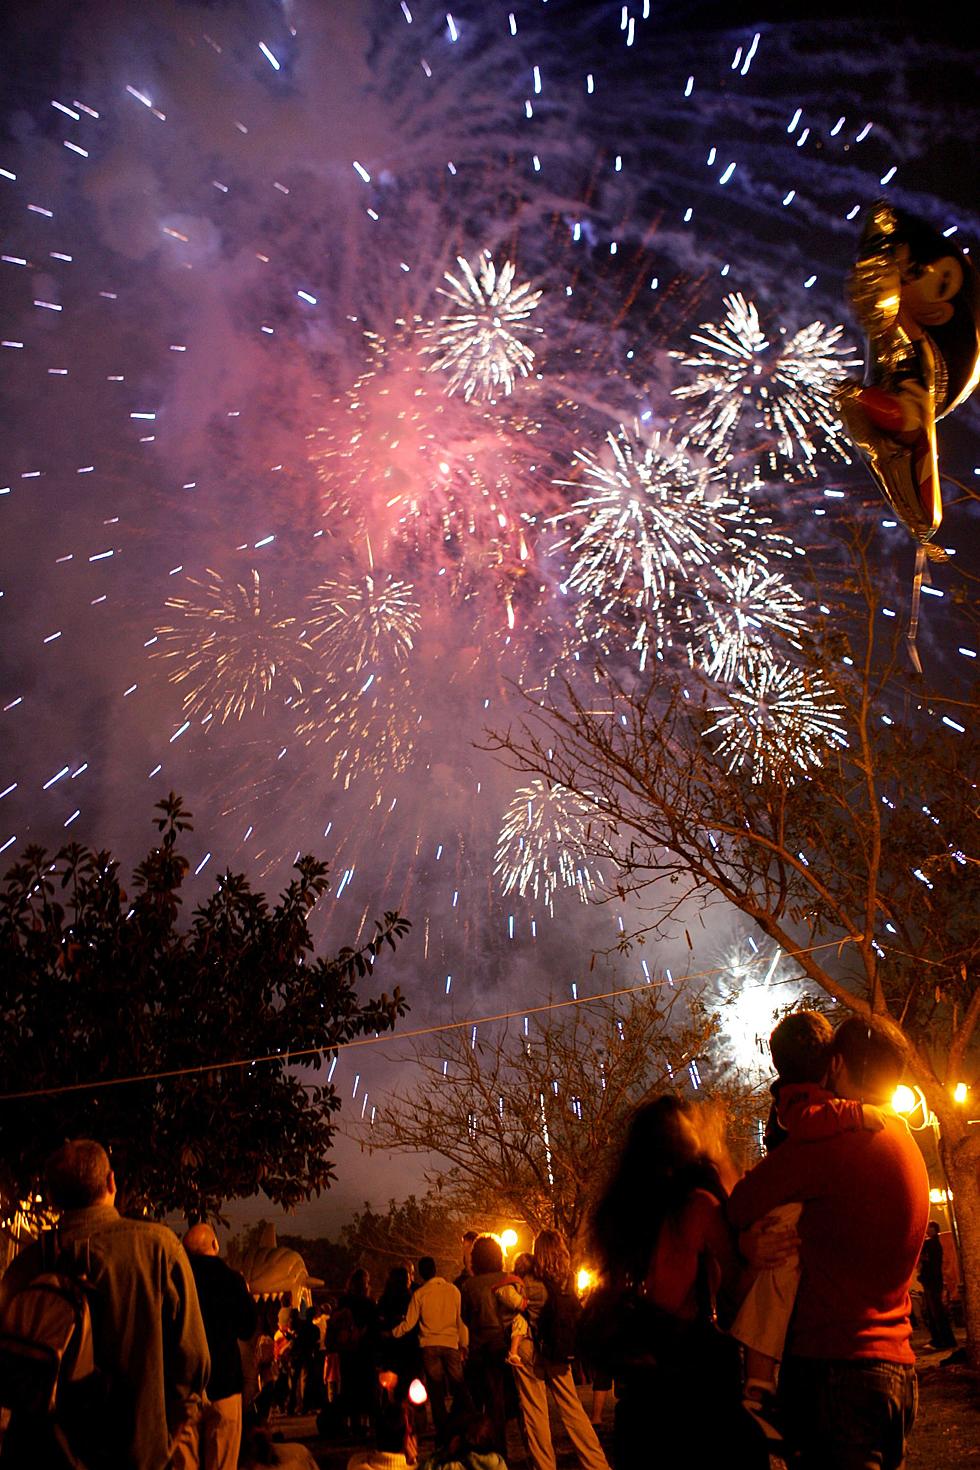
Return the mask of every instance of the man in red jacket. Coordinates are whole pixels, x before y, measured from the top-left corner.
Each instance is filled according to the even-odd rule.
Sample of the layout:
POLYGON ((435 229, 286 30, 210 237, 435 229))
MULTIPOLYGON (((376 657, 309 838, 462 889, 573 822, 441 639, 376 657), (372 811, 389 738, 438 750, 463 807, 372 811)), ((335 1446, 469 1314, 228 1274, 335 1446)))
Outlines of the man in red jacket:
MULTIPOLYGON (((796 1453, 798 1470, 901 1470, 917 1401, 911 1334, 909 1289, 928 1221, 928 1180, 924 1162, 904 1120, 888 1109, 881 1131, 851 1131, 807 1143, 790 1138, 745 1176, 734 1189, 728 1205, 731 1221, 742 1229, 781 1204, 799 1200, 804 1206, 799 1224, 801 1279, 780 1377, 780 1395, 788 1446, 796 1453)), ((835 1034, 828 1083, 836 1095, 887 1108, 901 1073, 902 1055, 882 1031, 860 1017, 845 1020, 835 1034)))

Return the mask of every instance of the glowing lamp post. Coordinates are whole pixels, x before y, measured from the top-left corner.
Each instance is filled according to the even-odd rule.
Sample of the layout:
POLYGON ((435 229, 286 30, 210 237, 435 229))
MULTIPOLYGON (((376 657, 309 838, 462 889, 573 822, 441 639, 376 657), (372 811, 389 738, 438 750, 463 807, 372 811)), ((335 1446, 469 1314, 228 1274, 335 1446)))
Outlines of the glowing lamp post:
POLYGON ((576 1288, 579 1295, 583 1296, 587 1294, 595 1284, 596 1278, 595 1273, 587 1268, 583 1267, 576 1273, 576 1288))

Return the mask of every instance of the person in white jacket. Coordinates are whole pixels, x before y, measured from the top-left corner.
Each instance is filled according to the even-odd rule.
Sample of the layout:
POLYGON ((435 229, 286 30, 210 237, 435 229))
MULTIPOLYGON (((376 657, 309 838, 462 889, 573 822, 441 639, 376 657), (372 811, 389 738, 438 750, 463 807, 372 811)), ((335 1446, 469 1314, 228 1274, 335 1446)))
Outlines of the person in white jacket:
POLYGON ((403 1321, 393 1329, 393 1337, 400 1337, 418 1327, 425 1376, 437 1442, 444 1442, 448 1423, 447 1393, 451 1395, 455 1411, 473 1412, 473 1404, 463 1376, 463 1354, 468 1344, 468 1330, 461 1316, 461 1296, 457 1287, 436 1274, 436 1263, 430 1255, 419 1259, 416 1273, 420 1284, 414 1293, 403 1321))

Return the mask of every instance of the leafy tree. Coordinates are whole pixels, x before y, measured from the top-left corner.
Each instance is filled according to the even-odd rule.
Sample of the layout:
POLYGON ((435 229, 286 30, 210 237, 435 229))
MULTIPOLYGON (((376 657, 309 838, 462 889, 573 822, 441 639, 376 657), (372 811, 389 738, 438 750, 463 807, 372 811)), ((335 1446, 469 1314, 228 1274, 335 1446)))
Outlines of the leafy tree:
POLYGON ((393 948, 409 926, 396 912, 386 913, 368 943, 330 957, 316 956, 307 920, 327 884, 327 866, 310 855, 297 861, 293 880, 273 906, 241 876, 226 871, 185 930, 178 929, 182 883, 189 867, 177 844, 192 823, 177 795, 158 803, 159 842, 135 871, 131 900, 122 887, 112 855, 70 844, 53 857, 35 846, 8 872, 0 899, 0 1198, 34 1200, 44 1158, 64 1137, 91 1135, 111 1148, 124 1211, 217 1216, 223 1200, 261 1193, 288 1208, 329 1185, 334 1171, 329 1156, 339 1098, 320 1071, 336 1047, 358 1036, 391 1029, 407 1008, 399 990, 362 1000, 356 980, 370 974, 383 946, 393 948))
POLYGON ((635 1107, 648 1098, 688 1082, 687 1067, 707 1052, 716 1024, 696 1001, 680 1019, 658 989, 653 987, 624 1002, 592 1002, 497 1027, 485 1027, 474 1041, 468 1029, 440 1033, 431 1047, 416 1051, 418 1082, 379 1108, 374 1124, 362 1135, 368 1147, 433 1154, 445 1160, 449 1169, 430 1175, 466 1222, 498 1229, 509 1220, 524 1221, 532 1232, 557 1227, 575 1245, 581 1237, 592 1195, 635 1107))
POLYGON ((325 1289, 336 1294, 344 1290, 351 1273, 359 1263, 357 1257, 345 1243, 326 1237, 306 1237, 297 1235, 277 1234, 279 1244, 297 1251, 302 1257, 311 1275, 323 1281, 325 1289))
MULTIPOLYGON (((461 1235, 466 1228, 490 1228, 490 1222, 481 1218, 474 1220, 457 1212, 453 1203, 438 1191, 431 1190, 419 1198, 412 1195, 402 1202, 390 1201, 385 1212, 376 1211, 366 1204, 342 1230, 342 1241, 353 1261, 370 1269, 374 1291, 380 1291, 392 1266, 413 1266, 422 1255, 433 1255, 439 1273, 451 1281, 461 1269, 461 1235)), ((492 1223, 495 1229, 499 1218, 495 1216, 492 1223)))
POLYGON ((559 784, 591 803, 594 814, 586 845, 618 870, 613 893, 632 896, 643 912, 639 929, 624 942, 672 932, 677 922, 714 901, 736 907, 796 962, 807 980, 852 1012, 875 1017, 904 1051, 910 1079, 921 1088, 940 1129, 941 1152, 955 1199, 972 1352, 980 1364, 980 1134, 954 1096, 957 1083, 977 1082, 980 1009, 980 848, 975 694, 954 687, 947 660, 916 680, 907 674, 901 629, 886 615, 887 591, 867 534, 854 530, 849 567, 837 590, 834 622, 814 616, 812 637, 792 652, 808 692, 827 686, 826 702, 838 705, 844 742, 820 749, 804 773, 791 754, 801 749, 799 727, 777 740, 758 728, 759 707, 727 696, 746 749, 766 754, 765 768, 735 761, 719 740, 716 709, 727 705, 723 691, 707 685, 698 699, 695 673, 659 666, 642 681, 623 681, 601 667, 590 698, 569 685, 562 702, 532 702, 521 726, 493 736, 491 743, 509 765, 559 784))

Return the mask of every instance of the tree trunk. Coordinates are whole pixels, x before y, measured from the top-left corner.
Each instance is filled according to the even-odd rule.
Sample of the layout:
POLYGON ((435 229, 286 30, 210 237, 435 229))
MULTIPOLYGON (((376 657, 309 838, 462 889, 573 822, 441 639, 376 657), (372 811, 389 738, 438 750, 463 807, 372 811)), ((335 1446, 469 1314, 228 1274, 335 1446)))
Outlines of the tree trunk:
POLYGON ((940 1139, 949 1184, 953 1197, 952 1201, 958 1237, 968 1355, 973 1369, 980 1369, 980 1137, 968 1134, 952 1144, 940 1139))

